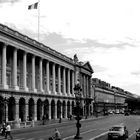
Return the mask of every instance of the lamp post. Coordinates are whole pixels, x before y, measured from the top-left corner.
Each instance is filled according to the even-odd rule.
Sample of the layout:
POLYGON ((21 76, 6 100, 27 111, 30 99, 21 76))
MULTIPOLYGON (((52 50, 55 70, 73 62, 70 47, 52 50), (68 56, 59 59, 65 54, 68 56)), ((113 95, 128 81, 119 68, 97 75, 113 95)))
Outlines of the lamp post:
POLYGON ((104 100, 104 106, 103 113, 104 111, 104 116, 107 115, 108 115, 108 109, 107 104, 108 106, 108 100, 104 100))
POLYGON ((88 105, 88 101, 87 96, 86 94, 85 105, 85 119, 87 119, 88 113, 87 107, 88 105))
POLYGON ((6 105, 8 101, 6 98, 6 96, 3 101, 4 103, 5 116, 5 123, 6 121, 7 116, 6 113, 6 105))
POLYGON ((116 90, 114 88, 114 110, 116 114, 117 105, 116 104, 116 90))
POLYGON ((74 139, 81 139, 80 134, 81 123, 80 125, 81 115, 80 117, 81 113, 80 115, 81 109, 81 105, 80 107, 81 101, 81 92, 82 90, 80 86, 79 82, 75 85, 74 89, 76 104, 76 109, 75 107, 76 111, 76 117, 77 123, 76 124, 77 130, 76 137, 75 135, 74 139))

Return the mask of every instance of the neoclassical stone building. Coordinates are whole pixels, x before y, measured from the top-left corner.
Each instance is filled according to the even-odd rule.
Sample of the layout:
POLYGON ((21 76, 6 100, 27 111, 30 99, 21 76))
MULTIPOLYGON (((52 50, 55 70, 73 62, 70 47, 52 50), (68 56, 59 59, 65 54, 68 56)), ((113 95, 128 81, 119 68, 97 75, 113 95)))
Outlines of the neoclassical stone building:
POLYGON ((104 113, 101 111, 106 110, 121 110, 125 108, 125 101, 127 97, 128 99, 128 94, 126 94, 126 93, 123 89, 116 87, 112 86, 108 83, 97 78, 92 78, 92 97, 94 102, 93 103, 93 112, 97 111, 100 112, 104 113))
POLYGON ((56 119, 60 117, 66 118, 73 113, 73 109, 75 104, 75 97, 73 89, 76 83, 77 79, 79 79, 82 90, 82 100, 83 112, 89 113, 89 106, 85 105, 85 98, 91 98, 91 78, 93 71, 91 66, 89 62, 84 63, 79 61, 76 55, 72 59, 54 50, 47 46, 32 39, 27 36, 20 33, 4 25, 0 24, 0 123, 6 119, 6 121, 12 121, 20 119, 25 122, 27 118, 31 118, 36 121, 41 120, 43 115, 46 115, 47 119, 56 119))

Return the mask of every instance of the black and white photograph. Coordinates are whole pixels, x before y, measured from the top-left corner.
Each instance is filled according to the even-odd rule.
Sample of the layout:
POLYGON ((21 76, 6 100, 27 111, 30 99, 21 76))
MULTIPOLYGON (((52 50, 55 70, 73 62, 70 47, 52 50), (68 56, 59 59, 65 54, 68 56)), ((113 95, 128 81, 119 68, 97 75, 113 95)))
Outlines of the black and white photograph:
POLYGON ((140 0, 0 0, 0 140, 8 139, 15 140, 140 140, 140 46, 140 0))

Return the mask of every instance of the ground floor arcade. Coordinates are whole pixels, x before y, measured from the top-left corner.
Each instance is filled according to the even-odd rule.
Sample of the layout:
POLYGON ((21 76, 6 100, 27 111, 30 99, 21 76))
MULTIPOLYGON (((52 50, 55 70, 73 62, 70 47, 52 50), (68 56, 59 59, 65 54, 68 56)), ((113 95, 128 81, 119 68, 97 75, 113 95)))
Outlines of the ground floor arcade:
MULTIPOLYGON (((8 92, 4 93, 1 93, 0 98, 0 123, 1 123, 6 120, 6 121, 10 121, 21 120, 21 122, 33 120, 36 121, 41 121, 44 115, 47 120, 56 119, 62 118, 67 118, 71 115, 73 114, 75 104, 75 98, 73 97, 69 98, 67 97, 55 96, 47 95, 49 96, 42 95, 38 94, 40 95, 29 93, 17 93, 8 92)), ((90 115, 91 109, 90 110, 91 107, 84 104, 84 99, 82 102, 83 114, 90 115)))

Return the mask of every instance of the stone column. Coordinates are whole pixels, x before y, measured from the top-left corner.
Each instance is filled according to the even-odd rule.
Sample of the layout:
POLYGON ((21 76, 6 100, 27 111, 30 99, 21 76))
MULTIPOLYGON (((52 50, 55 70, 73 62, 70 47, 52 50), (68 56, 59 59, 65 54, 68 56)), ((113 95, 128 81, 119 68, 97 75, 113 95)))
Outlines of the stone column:
POLYGON ((63 118, 62 115, 62 105, 61 103, 60 110, 60 117, 63 118))
POLYGON ((19 105, 17 101, 16 103, 16 107, 15 120, 17 120, 18 122, 19 118, 19 105))
POLYGON ((34 107, 34 121, 37 121, 37 104, 35 102, 34 107))
POLYGON ((48 117, 49 115, 49 120, 53 119, 51 117, 51 104, 49 102, 49 112, 48 117))
POLYGON ((46 64, 46 78, 47 82, 46 80, 47 86, 46 84, 47 93, 50 94, 50 89, 49 88, 50 82, 49 69, 49 61, 47 61, 46 64))
POLYGON ((24 52, 23 57, 23 87, 25 91, 28 91, 27 84, 27 54, 28 53, 24 52))
POLYGON ((70 102, 70 113, 72 116, 72 102, 70 102))
POLYGON ((39 67, 40 73, 40 91, 43 92, 42 79, 42 75, 43 77, 42 72, 42 60, 43 62, 42 57, 39 62, 39 65, 40 69, 39 67))
POLYGON ((74 72, 72 70, 72 96, 74 96, 74 88, 75 84, 74 79, 75 79, 74 76, 74 72))
POLYGON ((6 122, 8 122, 8 105, 9 104, 5 103, 5 113, 6 117, 4 118, 6 118, 6 122))
POLYGON ((84 78, 82 73, 81 75, 81 80, 82 78, 81 83, 81 84, 82 92, 81 90, 82 96, 83 98, 84 96, 84 78))
POLYGON ((65 74, 66 74, 65 68, 63 68, 63 94, 66 95, 66 78, 65 74))
POLYGON ((13 57, 13 85, 15 90, 19 90, 19 87, 17 85, 17 48, 14 48, 13 57))
POLYGON ((83 81, 84 79, 84 91, 83 89, 84 93, 83 95, 86 97, 86 79, 84 74, 83 78, 84 76, 83 81))
POLYGON ((55 64, 53 62, 53 85, 52 83, 53 90, 53 94, 56 94, 56 89, 55 76, 56 78, 55 73, 55 64))
POLYGON ((89 78, 89 95, 91 98, 91 75, 89 78))
POLYGON ((59 64, 58 69, 58 92, 61 96, 61 73, 60 68, 61 68, 59 64))
POLYGON ((89 80, 88 75, 86 79, 87 87, 87 95, 89 98, 89 82, 88 84, 89 80))
POLYGON ((67 103, 66 101, 65 112, 65 118, 67 118, 67 103))
POLYGON ((14 120, 16 121, 15 128, 20 128, 20 124, 21 120, 19 118, 19 108, 18 99, 16 99, 16 104, 15 108, 16 106, 15 112, 15 116, 14 120))
POLYGON ((37 91, 35 87, 35 56, 32 56, 32 89, 35 93, 37 91))
POLYGON ((54 114, 55 117, 53 118, 57 119, 57 101, 55 104, 55 116, 54 114))
MULTIPOLYGON (((29 107, 27 101, 25 104, 25 119, 26 121, 28 116, 29 117, 29 107)), ((28 119, 29 119, 30 118, 28 118, 28 119)))
POLYGON ((70 96, 70 69, 68 69, 68 74, 67 72, 68 76, 68 96, 70 96))
POLYGON ((6 62, 7 64, 6 58, 7 60, 6 54, 7 46, 5 43, 2 50, 2 85, 4 89, 8 89, 7 81, 6 72, 6 62))

